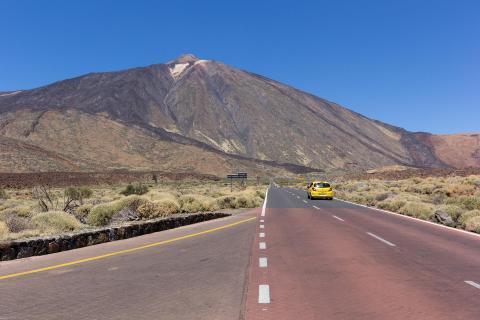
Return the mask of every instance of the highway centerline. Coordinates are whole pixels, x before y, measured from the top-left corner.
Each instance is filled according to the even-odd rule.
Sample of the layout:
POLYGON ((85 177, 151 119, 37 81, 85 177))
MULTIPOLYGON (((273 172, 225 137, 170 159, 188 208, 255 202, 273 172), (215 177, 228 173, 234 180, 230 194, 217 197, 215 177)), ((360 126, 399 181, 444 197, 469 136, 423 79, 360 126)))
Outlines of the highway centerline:
POLYGON ((376 239, 390 246, 395 247, 396 245, 376 235, 372 233, 368 232, 367 233, 367 234, 376 239))
POLYGON ((345 220, 335 215, 332 215, 332 218, 333 216, 336 220, 337 219, 341 221, 345 221, 345 220))
POLYGON ((477 283, 473 281, 467 280, 465 281, 464 282, 478 289, 480 289, 480 284, 477 283))

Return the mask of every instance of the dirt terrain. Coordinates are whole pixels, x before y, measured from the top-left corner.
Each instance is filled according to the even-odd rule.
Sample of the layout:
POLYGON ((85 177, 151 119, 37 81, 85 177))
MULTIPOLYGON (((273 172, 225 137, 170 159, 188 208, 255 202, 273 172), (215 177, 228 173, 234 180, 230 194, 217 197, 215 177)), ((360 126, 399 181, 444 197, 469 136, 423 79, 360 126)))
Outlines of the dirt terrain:
POLYGON ((159 181, 170 180, 186 180, 188 179, 217 181, 219 178, 212 175, 181 172, 176 173, 172 172, 150 171, 139 172, 125 171, 113 171, 111 172, 50 172, 28 173, 0 173, 0 188, 14 188, 16 189, 29 188, 40 185, 46 185, 52 187, 81 186, 114 185, 125 183, 130 183, 140 181, 152 181, 155 175, 159 181))
POLYGON ((439 177, 457 176, 464 177, 472 175, 480 175, 480 168, 452 169, 443 168, 429 169, 415 169, 411 169, 399 170, 385 171, 381 171, 370 173, 365 172, 344 174, 345 175, 331 176, 338 180, 371 180, 375 179, 386 180, 391 180, 406 179, 416 177, 420 178, 439 177))

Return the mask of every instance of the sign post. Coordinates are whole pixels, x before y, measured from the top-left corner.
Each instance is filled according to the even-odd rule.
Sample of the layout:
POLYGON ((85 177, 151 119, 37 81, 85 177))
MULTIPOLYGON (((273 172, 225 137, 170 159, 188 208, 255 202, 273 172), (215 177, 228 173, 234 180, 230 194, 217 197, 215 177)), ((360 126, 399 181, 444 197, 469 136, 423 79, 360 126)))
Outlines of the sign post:
POLYGON ((227 177, 229 180, 230 178, 231 192, 233 191, 233 179, 242 179, 242 185, 244 185, 246 180, 248 176, 246 172, 239 172, 236 174, 228 174, 227 177))

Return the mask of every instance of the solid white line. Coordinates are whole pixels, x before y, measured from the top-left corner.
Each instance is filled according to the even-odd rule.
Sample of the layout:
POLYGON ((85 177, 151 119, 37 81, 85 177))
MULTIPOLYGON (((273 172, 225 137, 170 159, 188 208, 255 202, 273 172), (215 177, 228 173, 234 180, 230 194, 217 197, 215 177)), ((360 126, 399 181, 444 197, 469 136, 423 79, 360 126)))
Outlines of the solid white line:
POLYGON ((259 236, 260 238, 264 238, 265 237, 265 233, 261 232, 260 234, 259 232, 259 236))
POLYGON ((264 242, 260 242, 259 245, 259 249, 261 250, 265 250, 266 248, 266 243, 264 242))
POLYGON ((314 205, 313 207, 316 209, 320 209, 320 208, 314 205))
POLYGON ((367 233, 367 234, 375 238, 380 241, 381 241, 390 246, 395 247, 396 245, 376 235, 372 233, 368 232, 367 233))
POLYGON ((480 284, 477 283, 473 281, 467 280, 468 281, 463 281, 466 283, 478 289, 480 289, 480 284))
POLYGON ((267 188, 265 195, 264 203, 263 203, 261 215, 262 217, 265 216, 266 207, 268 194, 269 190, 269 188, 267 188))
POLYGON ((259 260, 259 267, 262 268, 266 268, 268 264, 267 259, 266 257, 260 257, 259 260))
POLYGON ((331 216, 341 221, 343 221, 345 220, 337 216, 333 215, 331 216))
POLYGON ((264 225, 262 224, 258 227, 260 227, 260 229, 264 229, 264 225))
POLYGON ((259 285, 259 294, 258 303, 263 304, 269 304, 270 302, 270 298, 269 285, 263 284, 261 285, 259 285))
POLYGON ((371 209, 380 212, 392 215, 402 218, 413 220, 417 222, 420 222, 428 224, 453 231, 459 232, 470 235, 471 236, 480 237, 480 234, 471 232, 464 230, 459 229, 436 223, 424 220, 409 216, 404 215, 390 211, 381 209, 375 207, 371 207, 364 205, 359 204, 345 200, 341 199, 335 197, 334 199, 340 201, 369 209, 371 209))

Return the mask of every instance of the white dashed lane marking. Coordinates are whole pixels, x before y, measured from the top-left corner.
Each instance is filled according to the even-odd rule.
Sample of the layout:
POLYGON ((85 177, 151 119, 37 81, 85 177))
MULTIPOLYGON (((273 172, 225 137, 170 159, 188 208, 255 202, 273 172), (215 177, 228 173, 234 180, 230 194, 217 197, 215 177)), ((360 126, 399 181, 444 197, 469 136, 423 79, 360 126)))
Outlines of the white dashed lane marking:
POLYGON ((467 280, 468 281, 463 281, 466 283, 478 289, 480 289, 480 284, 477 283, 473 281, 467 280))
POLYGON ((372 233, 368 232, 367 233, 367 234, 376 239, 390 246, 395 247, 396 245, 376 235, 372 233))
POLYGON ((259 245, 259 249, 261 250, 265 250, 266 248, 266 243, 264 242, 260 242, 259 245))
POLYGON ((260 257, 259 260, 259 267, 262 268, 266 268, 268 264, 267 259, 266 257, 260 257))
POLYGON ((260 238, 264 238, 265 237, 265 233, 261 232, 260 234, 259 232, 259 236, 260 238))
POLYGON ((331 216, 338 220, 343 221, 345 220, 337 216, 333 215, 331 216))
POLYGON ((270 296, 269 285, 265 284, 261 284, 263 285, 259 285, 259 294, 258 303, 261 304, 269 304, 270 302, 270 296))

